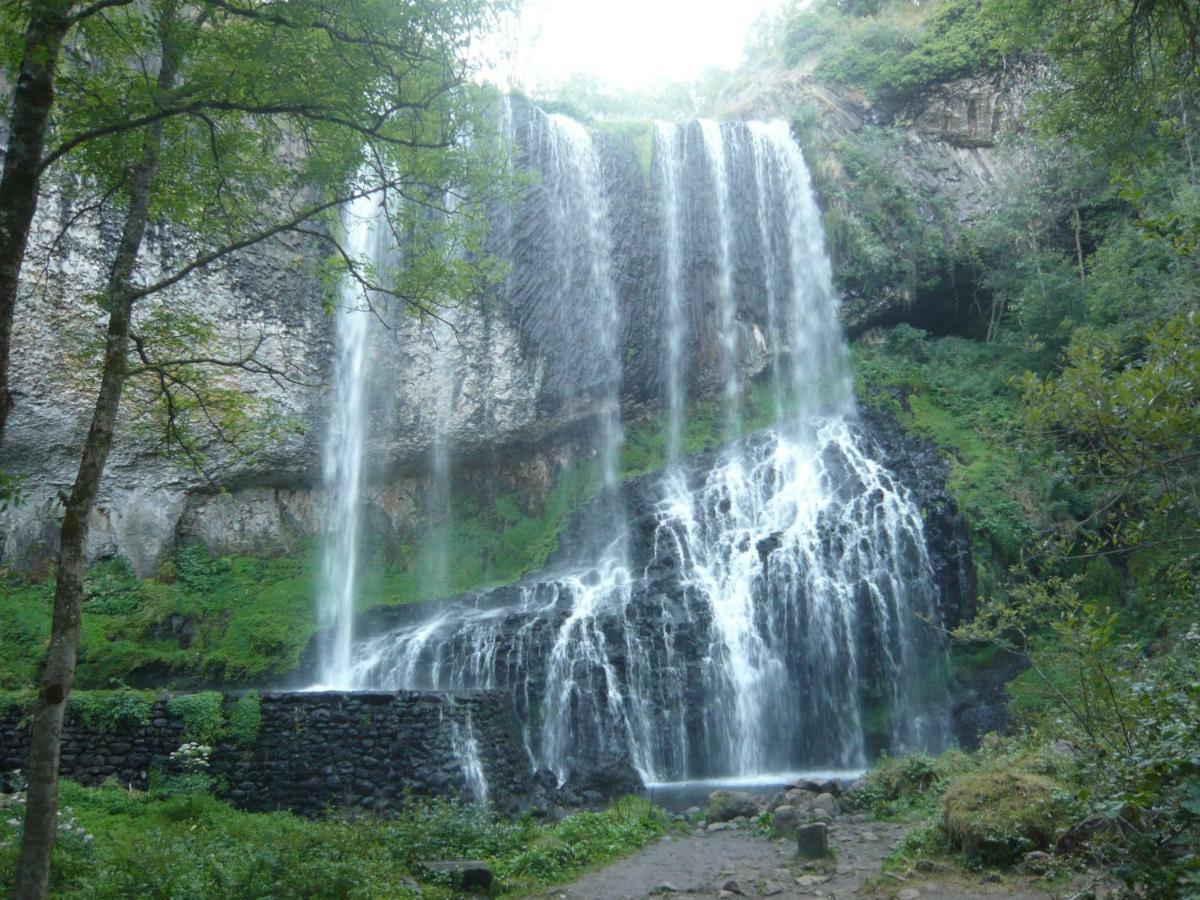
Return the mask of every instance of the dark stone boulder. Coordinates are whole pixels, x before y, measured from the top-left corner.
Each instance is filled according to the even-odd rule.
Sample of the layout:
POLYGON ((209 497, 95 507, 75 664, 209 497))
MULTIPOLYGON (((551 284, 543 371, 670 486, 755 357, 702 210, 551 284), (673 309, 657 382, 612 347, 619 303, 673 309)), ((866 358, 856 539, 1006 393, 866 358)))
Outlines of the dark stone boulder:
POLYGON ((828 828, 825 824, 820 822, 802 826, 797 829, 797 852, 800 857, 808 859, 818 859, 829 856, 828 828))
POLYGON ((572 806, 597 807, 624 796, 643 793, 644 786, 640 777, 626 755, 612 755, 601 759, 597 763, 571 771, 559 792, 560 802, 572 806))
POLYGON ((420 868, 431 875, 446 881, 455 888, 467 892, 489 893, 494 879, 493 874, 486 862, 475 860, 451 860, 449 861, 424 861, 420 863, 420 868))

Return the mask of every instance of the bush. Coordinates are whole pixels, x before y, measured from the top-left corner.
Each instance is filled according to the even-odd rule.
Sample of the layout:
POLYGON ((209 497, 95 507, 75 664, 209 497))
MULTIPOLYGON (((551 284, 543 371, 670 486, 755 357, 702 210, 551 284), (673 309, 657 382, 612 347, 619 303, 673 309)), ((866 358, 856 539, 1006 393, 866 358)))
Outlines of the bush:
POLYGON ((973 862, 988 865, 1008 865, 1017 861, 1028 851, 1049 849, 1063 824, 1067 810, 1061 787, 1052 779, 1005 766, 961 775, 948 784, 944 798, 942 826, 949 841, 973 862))
POLYGON ((125 723, 145 724, 148 720, 153 702, 153 693, 127 690, 107 691, 74 691, 69 697, 68 708, 84 726, 102 733, 108 733, 125 723))
POLYGON ((921 753, 895 758, 884 758, 864 779, 862 784, 854 790, 850 798, 855 805, 877 816, 890 816, 905 812, 919 806, 933 804, 942 794, 949 779, 973 768, 975 764, 970 755, 958 750, 950 750, 938 757, 932 757, 921 753))
POLYGON ((183 695, 170 699, 167 704, 168 713, 182 718, 184 725, 183 736, 185 740, 214 744, 225 734, 222 695, 214 690, 200 693, 183 695))
POLYGON ((250 691, 231 703, 228 710, 228 733, 239 746, 248 747, 256 742, 261 726, 261 699, 257 691, 250 691))

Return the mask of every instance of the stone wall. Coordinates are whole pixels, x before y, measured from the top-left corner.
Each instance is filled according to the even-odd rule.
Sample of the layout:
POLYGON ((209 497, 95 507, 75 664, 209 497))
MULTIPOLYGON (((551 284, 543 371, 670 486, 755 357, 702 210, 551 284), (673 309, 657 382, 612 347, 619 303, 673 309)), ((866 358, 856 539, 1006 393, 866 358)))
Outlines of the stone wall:
MULTIPOLYGON (((261 725, 254 743, 242 747, 230 737, 219 742, 212 753, 208 772, 217 778, 222 794, 239 807, 257 811, 285 809, 312 815, 328 810, 355 809, 384 813, 399 807, 407 795, 470 798, 475 791, 461 748, 472 739, 487 787, 487 799, 503 811, 523 806, 531 792, 531 774, 510 699, 504 693, 487 691, 456 694, 425 692, 371 693, 264 693, 261 697, 261 725)), ((152 772, 170 773, 176 769, 169 756, 187 740, 183 719, 171 713, 165 701, 157 701, 144 721, 124 721, 106 732, 85 724, 71 711, 63 734, 61 775, 92 786, 110 779, 145 790, 152 772)), ((14 707, 0 713, 0 781, 26 765, 28 734, 24 710, 14 707)))

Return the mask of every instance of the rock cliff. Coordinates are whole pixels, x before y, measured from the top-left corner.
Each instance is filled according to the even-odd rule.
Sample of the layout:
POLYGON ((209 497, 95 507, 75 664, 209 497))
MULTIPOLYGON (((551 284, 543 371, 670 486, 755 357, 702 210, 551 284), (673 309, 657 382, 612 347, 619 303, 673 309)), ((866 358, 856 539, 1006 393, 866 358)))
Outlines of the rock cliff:
MULTIPOLYGON (((290 237, 262 245, 147 301, 139 314, 143 327, 163 307, 194 310, 214 323, 213 353, 233 357, 261 340, 261 356, 296 376, 291 380, 234 370, 225 378, 285 425, 261 454, 247 460, 213 443, 201 472, 165 455, 142 397, 129 394, 93 521, 90 554, 97 558, 124 554, 141 574, 149 574, 178 540, 197 538, 222 551, 278 552, 313 534, 323 508, 320 458, 328 416, 333 334, 317 269, 323 251, 310 241, 290 237)), ((459 467, 486 466, 514 483, 544 481, 587 443, 578 440, 594 423, 598 401, 585 321, 572 322, 561 284, 546 278, 554 263, 546 210, 548 193, 535 176, 522 201, 497 219, 491 247, 511 264, 503 285, 447 313, 452 332, 388 309, 373 338, 369 494, 380 521, 395 531, 411 530, 419 518, 433 441, 443 431, 459 467)), ((39 211, 14 333, 15 405, 2 451, 5 468, 25 478, 26 500, 0 516, 0 565, 33 572, 47 571, 55 547, 60 492, 70 487, 93 398, 94 348, 105 317, 94 300, 116 228, 110 217, 89 210, 89 196, 66 182, 48 196, 39 211)), ((1010 78, 999 74, 941 86, 904 109, 882 113, 859 99, 792 76, 731 105, 737 117, 789 115, 802 100, 822 106, 822 128, 834 135, 905 120, 908 151, 897 163, 920 188, 948 199, 964 220, 985 210, 1004 160, 998 137, 1013 121, 1016 91, 1010 78)), ((626 421, 650 414, 663 403, 662 227, 655 186, 637 134, 594 132, 608 202, 620 320, 622 405, 626 421)), ((684 274, 695 300, 689 392, 693 400, 714 391, 722 334, 713 286, 718 240, 700 233, 684 274)), ((736 325, 741 373, 749 379, 771 362, 763 343, 767 315, 761 300, 739 304, 736 325)), ((546 117, 537 109, 514 102, 511 125, 519 167, 537 171, 546 117)), ((187 252, 188 237, 160 227, 151 234, 140 266, 148 278, 187 252)), ((841 312, 848 329, 860 329, 894 314, 903 297, 847 297, 841 312)), ((732 274, 742 297, 763 295, 762 274, 746 264, 732 274)), ((682 140, 698 146, 699 126, 689 126, 682 140)))

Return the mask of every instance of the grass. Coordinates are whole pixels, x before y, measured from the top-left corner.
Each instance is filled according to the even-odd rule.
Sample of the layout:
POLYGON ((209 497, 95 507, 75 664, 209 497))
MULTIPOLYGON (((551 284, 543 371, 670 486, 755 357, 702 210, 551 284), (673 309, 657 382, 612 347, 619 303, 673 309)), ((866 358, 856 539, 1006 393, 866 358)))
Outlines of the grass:
MULTIPOLYGON (((394 819, 330 817, 314 821, 283 812, 255 813, 240 811, 202 792, 167 797, 128 791, 112 783, 95 789, 63 783, 64 824, 55 853, 53 894, 65 898, 182 897, 194 898, 303 896, 313 898, 449 897, 452 890, 422 874, 422 860, 471 858, 486 860, 497 878, 496 895, 527 896, 536 889, 569 880, 584 870, 625 855, 666 834, 672 826, 664 812, 637 798, 625 798, 603 813, 579 813, 547 825, 532 819, 500 820, 480 810, 447 802, 415 803, 394 819)), ((0 894, 10 881, 15 858, 17 829, 7 822, 15 808, 0 816, 0 894)))
POLYGON ((1061 786, 1046 776, 1030 773, 1014 766, 968 773, 956 778, 948 787, 944 798, 942 830, 950 844, 964 853, 971 861, 987 865, 1012 865, 1029 851, 1049 849, 1064 822, 1065 807, 1061 786))

